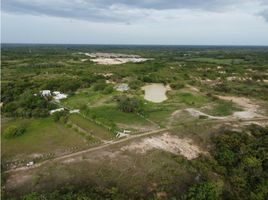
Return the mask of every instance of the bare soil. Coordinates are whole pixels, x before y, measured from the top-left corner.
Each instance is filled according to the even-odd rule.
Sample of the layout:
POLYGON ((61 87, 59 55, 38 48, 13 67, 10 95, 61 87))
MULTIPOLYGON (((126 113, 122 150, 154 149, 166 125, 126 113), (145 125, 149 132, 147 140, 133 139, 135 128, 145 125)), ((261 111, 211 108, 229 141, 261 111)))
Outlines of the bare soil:
POLYGON ((142 139, 142 140, 138 142, 134 142, 127 146, 122 147, 121 150, 126 151, 126 150, 130 151, 134 151, 138 153, 145 153, 150 150, 154 149, 158 149, 169 152, 175 154, 179 154, 183 156, 189 160, 196 158, 202 153, 206 153, 200 149, 197 145, 193 144, 192 140, 188 138, 180 138, 174 135, 172 135, 168 133, 165 133, 159 136, 154 136, 142 139))
POLYGON ((228 101, 231 101, 241 107, 244 111, 240 111, 234 112, 232 116, 236 118, 243 119, 249 119, 259 117, 263 117, 262 115, 258 114, 258 110, 260 106, 255 103, 254 103, 249 99, 244 97, 226 96, 216 96, 220 99, 228 101))

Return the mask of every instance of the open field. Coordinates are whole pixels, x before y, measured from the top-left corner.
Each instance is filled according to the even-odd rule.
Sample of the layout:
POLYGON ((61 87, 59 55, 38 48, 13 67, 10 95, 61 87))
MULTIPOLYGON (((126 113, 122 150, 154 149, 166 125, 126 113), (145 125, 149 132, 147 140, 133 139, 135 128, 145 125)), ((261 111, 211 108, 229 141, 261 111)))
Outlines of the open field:
POLYGON ((106 140, 109 139, 111 139, 113 135, 112 134, 111 132, 93 122, 90 121, 77 114, 72 114, 69 118, 70 122, 75 124, 76 125, 80 127, 89 133, 94 137, 106 140))
POLYGON ((4 132, 6 127, 16 124, 17 125, 21 123, 25 124, 27 126, 26 131, 23 135, 17 138, 11 139, 5 139, 2 135, 2 155, 3 161, 10 162, 16 162, 23 161, 24 163, 33 159, 47 159, 47 157, 53 157, 56 155, 67 154, 65 153, 76 151, 80 149, 87 148, 88 144, 78 133, 62 124, 56 123, 50 118, 45 119, 38 119, 12 120, 7 122, 2 129, 2 133, 4 132))

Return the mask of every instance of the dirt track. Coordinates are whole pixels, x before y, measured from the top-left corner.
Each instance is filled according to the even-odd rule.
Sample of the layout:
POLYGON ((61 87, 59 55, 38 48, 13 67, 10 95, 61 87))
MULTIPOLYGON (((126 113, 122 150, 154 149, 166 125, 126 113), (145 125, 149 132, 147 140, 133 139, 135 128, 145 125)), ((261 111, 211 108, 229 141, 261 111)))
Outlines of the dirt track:
MULTIPOLYGON (((162 132, 170 130, 167 128, 160 128, 151 131, 135 135, 131 135, 131 136, 118 140, 112 141, 107 141, 101 145, 96 147, 94 147, 69 154, 53 158, 52 159, 43 161, 44 162, 37 163, 31 167, 20 167, 8 170, 3 173, 10 173, 18 171, 24 171, 39 167, 47 163, 55 161, 59 161, 76 156, 86 153, 91 152, 105 148, 112 145, 122 143, 133 139, 142 137, 162 132)), ((202 123, 216 123, 214 124, 220 123, 243 122, 253 122, 264 121, 268 121, 268 117, 259 117, 261 118, 247 119, 239 119, 241 120, 235 119, 218 119, 199 121, 202 123)))
POLYGON ((59 161, 67 158, 71 158, 71 157, 80 155, 86 153, 102 149, 112 145, 122 143, 127 141, 133 139, 141 137, 146 136, 157 133, 169 130, 165 128, 161 128, 163 129, 158 129, 143 133, 142 134, 132 135, 126 138, 119 140, 112 141, 108 141, 103 144, 99 146, 83 150, 73 153, 61 156, 48 160, 41 162, 36 164, 31 167, 21 167, 12 169, 5 171, 6 174, 18 171, 24 171, 39 167, 49 162, 55 161, 59 161))

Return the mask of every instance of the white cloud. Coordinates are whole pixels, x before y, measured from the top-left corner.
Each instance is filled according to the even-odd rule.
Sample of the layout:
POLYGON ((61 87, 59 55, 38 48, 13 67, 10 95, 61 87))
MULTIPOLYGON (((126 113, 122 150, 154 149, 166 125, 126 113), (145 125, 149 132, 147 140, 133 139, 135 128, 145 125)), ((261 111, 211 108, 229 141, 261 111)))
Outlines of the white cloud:
POLYGON ((52 0, 4 0, 2 4, 3 9, 2 16, 2 42, 9 42, 64 43, 75 43, 140 44, 218 44, 249 45, 261 45, 268 44, 268 23, 264 20, 267 16, 268 4, 260 0, 226 0, 228 1, 214 0, 204 1, 199 0, 181 1, 169 0, 165 1, 157 0, 139 0, 135 1, 125 0, 113 1, 115 0, 52 0), (209 6, 209 3, 214 3, 214 6, 209 6))
POLYGON ((134 0, 68 0, 2 0, 2 8, 5 12, 22 14, 43 15, 86 20, 91 21, 120 22, 125 22, 141 20, 145 17, 150 17, 150 11, 162 11, 169 12, 169 10, 194 10, 216 12, 228 12, 234 10, 241 10, 245 12, 250 12, 257 9, 259 13, 265 12, 267 5, 265 0, 198 0, 134 0))

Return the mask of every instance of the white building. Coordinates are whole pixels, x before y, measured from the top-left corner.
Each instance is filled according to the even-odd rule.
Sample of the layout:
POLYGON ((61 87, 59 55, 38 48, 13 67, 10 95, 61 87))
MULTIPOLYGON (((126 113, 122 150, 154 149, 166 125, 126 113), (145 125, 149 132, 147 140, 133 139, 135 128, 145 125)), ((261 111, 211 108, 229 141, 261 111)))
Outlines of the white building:
POLYGON ((81 111, 78 109, 73 109, 75 110, 70 110, 69 113, 79 113, 81 111))
POLYGON ((53 91, 52 94, 55 95, 59 95, 61 93, 58 91, 53 91))
POLYGON ((26 166, 29 167, 35 164, 33 163, 35 162, 31 161, 29 162, 28 162, 26 166))
POLYGON ((51 96, 51 91, 49 90, 42 90, 41 92, 40 90, 41 96, 46 97, 51 96))
POLYGON ((59 101, 59 100, 67 98, 67 95, 59 92, 58 91, 54 91, 53 94, 54 94, 53 98, 57 101, 59 101))
POLYGON ((52 110, 51 109, 50 114, 52 114, 56 112, 64 111, 64 108, 60 108, 52 110))
POLYGON ((116 135, 117 138, 126 137, 128 137, 130 132, 132 131, 126 130, 122 131, 124 132, 120 132, 118 131, 116 135))
POLYGON ((121 84, 115 87, 116 90, 118 91, 125 92, 123 91, 128 91, 129 89, 129 88, 128 84, 122 83, 124 84, 121 84))

